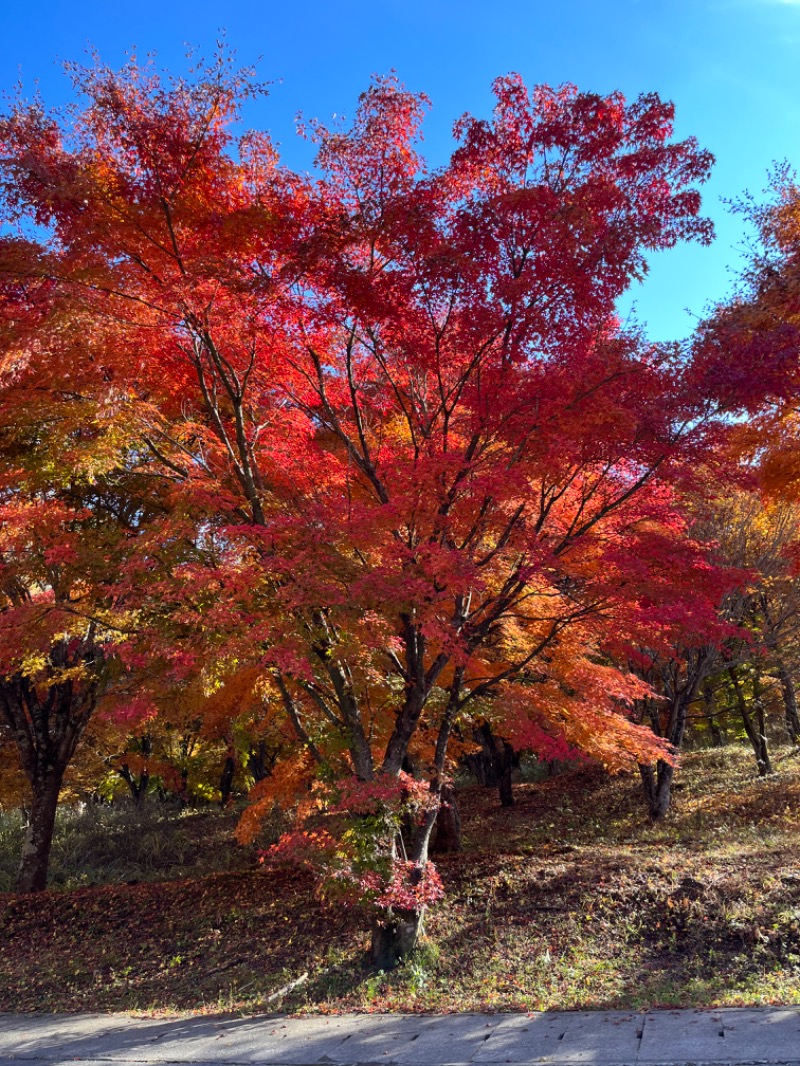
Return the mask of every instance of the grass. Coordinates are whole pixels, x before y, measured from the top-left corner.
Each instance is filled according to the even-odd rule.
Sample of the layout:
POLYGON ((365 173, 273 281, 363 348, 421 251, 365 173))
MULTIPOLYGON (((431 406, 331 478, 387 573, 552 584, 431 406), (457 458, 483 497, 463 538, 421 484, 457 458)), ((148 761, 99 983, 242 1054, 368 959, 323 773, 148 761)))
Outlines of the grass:
MULTIPOLYGON (((72 889, 118 882, 147 882, 168 879, 198 878, 210 873, 255 866, 257 848, 241 849, 232 844, 232 833, 237 820, 237 814, 214 810, 183 810, 153 802, 139 810, 125 804, 117 806, 87 805, 80 809, 62 808, 58 814, 50 862, 49 883, 55 889, 72 889)), ((23 833, 21 818, 17 812, 6 812, 0 818, 0 892, 10 892, 14 884, 23 833)))
MULTIPOLYGON (((125 863, 116 868, 117 879, 149 883, 77 887, 30 898, 0 895, 0 1010, 172 1010, 414 1011, 507 1010, 800 1003, 800 759, 783 751, 774 776, 755 779, 752 756, 740 748, 688 755, 679 773, 673 812, 662 825, 649 825, 636 782, 584 770, 517 787, 517 805, 504 811, 491 791, 473 788, 460 793, 465 851, 438 861, 448 897, 428 918, 426 939, 415 958, 388 976, 363 967, 367 935, 359 914, 326 907, 316 898, 312 882, 302 872, 255 870, 250 856, 228 843, 229 817, 198 815, 195 851, 179 863, 143 864, 148 877, 124 878, 125 863), (304 973, 306 982, 278 1001, 269 997, 304 973), (152 880, 177 874, 184 880, 152 880)), ((174 831, 188 834, 193 819, 178 819, 174 831)))

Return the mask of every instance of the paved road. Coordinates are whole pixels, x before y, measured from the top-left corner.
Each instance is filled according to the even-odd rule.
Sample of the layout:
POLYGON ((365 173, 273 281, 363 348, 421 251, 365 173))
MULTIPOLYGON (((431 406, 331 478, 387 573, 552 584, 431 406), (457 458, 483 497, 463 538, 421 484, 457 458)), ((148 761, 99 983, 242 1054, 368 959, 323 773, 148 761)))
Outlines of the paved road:
POLYGON ((117 1066, 126 1063, 232 1066, 236 1064, 275 1066, 348 1066, 385 1063, 400 1066, 445 1066, 449 1064, 547 1064, 551 1066, 585 1064, 706 1064, 760 1063, 800 1065, 800 1008, 734 1009, 707 1011, 596 1012, 555 1012, 526 1015, 451 1015, 447 1016, 359 1015, 329 1017, 287 1018, 282 1016, 235 1019, 184 1018, 164 1021, 113 1015, 100 1016, 0 1015, 0 1066, 42 1063, 51 1066, 88 1062, 117 1066))

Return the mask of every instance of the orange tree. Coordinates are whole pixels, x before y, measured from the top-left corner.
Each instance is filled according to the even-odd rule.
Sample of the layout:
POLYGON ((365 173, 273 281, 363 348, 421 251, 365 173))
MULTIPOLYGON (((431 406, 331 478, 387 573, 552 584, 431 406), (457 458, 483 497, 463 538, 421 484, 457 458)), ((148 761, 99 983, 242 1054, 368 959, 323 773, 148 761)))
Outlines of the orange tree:
POLYGON ((735 667, 749 660, 757 693, 764 664, 771 662, 783 691, 788 732, 796 740, 798 725, 796 692, 787 659, 794 641, 796 546, 796 507, 800 485, 797 390, 800 383, 800 186, 787 166, 772 174, 770 198, 762 204, 747 196, 736 208, 754 227, 756 234, 749 259, 730 298, 720 304, 698 330, 693 340, 693 374, 697 389, 729 407, 746 410, 749 416, 732 426, 728 441, 740 463, 746 491, 720 489, 714 529, 709 530, 731 562, 752 569, 749 585, 730 601, 729 609, 750 631, 748 641, 729 652, 729 677, 762 773, 769 767, 764 730, 751 726, 735 667), (758 387, 753 389, 754 373, 758 376, 758 387))
MULTIPOLYGON (((413 946, 425 904, 439 891, 427 854, 454 728, 488 700, 516 736, 561 738, 618 770, 665 754, 665 743, 631 722, 627 707, 644 689, 637 677, 611 666, 609 651, 640 627, 657 634, 659 603, 673 613, 686 603, 703 549, 689 543, 676 570, 632 565, 644 550, 667 551, 681 536, 680 499, 692 465, 712 447, 719 404, 709 403, 681 358, 618 328, 614 301, 645 268, 645 252, 710 237, 697 190, 712 162, 693 140, 672 140, 672 107, 651 93, 634 101, 545 87, 528 90, 516 74, 497 80, 492 119, 461 118, 450 163, 428 171, 417 147, 426 101, 390 79, 376 79, 362 96, 352 127, 306 129, 319 145, 317 175, 311 179, 284 169, 266 135, 232 133, 254 83, 221 60, 189 80, 163 81, 149 68, 73 70, 85 107, 66 119, 20 104, 1 124, 5 210, 15 220, 34 219, 59 257, 40 274, 87 317, 106 378, 92 387, 124 398, 137 419, 139 446, 172 489, 171 514, 150 528, 125 576, 131 594, 140 598, 140 655, 164 657, 176 673, 248 662, 258 667, 296 742, 251 811, 250 824, 273 802, 321 782, 305 815, 338 826, 339 847, 327 852, 335 877, 376 907, 374 957, 387 965, 413 946), (402 774, 411 752, 428 773, 424 784, 402 774)), ((328 839, 314 825, 304 840, 328 839)))
POLYGON ((273 690, 256 666, 235 666, 222 673, 218 667, 195 670, 177 680, 169 666, 156 654, 145 660, 151 667, 128 673, 127 686, 136 697, 126 704, 119 695, 100 715, 109 726, 102 750, 106 765, 124 783, 136 807, 144 804, 149 791, 174 794, 184 803, 214 800, 226 806, 233 794, 269 775, 278 757, 293 743, 273 690))
POLYGON ((3 722, 2 738, 22 773, 29 816, 17 882, 20 892, 44 889, 56 810, 65 775, 99 705, 115 696, 126 699, 116 647, 128 633, 132 621, 119 577, 140 529, 158 508, 157 480, 134 469, 123 403, 95 401, 103 369, 91 366, 94 355, 89 324, 43 275, 54 268, 55 256, 47 265, 39 250, 23 240, 7 237, 0 244, 0 617, 0 716, 3 722))

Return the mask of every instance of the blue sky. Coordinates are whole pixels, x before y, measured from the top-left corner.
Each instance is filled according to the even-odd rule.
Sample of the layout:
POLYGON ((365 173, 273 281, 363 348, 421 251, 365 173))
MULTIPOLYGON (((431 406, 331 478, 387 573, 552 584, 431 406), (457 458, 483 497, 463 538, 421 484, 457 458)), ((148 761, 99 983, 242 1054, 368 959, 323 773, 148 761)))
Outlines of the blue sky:
POLYGON ((721 200, 763 190, 771 163, 785 158, 800 169, 800 0, 522 0, 486 3, 473 0, 375 0, 306 0, 302 3, 246 0, 224 4, 184 0, 41 0, 35 4, 12 0, 0 9, 0 87, 9 91, 21 78, 27 92, 37 83, 46 101, 59 104, 70 98, 70 87, 59 66, 64 59, 80 59, 89 43, 112 65, 121 64, 128 49, 157 52, 160 65, 180 70, 188 44, 209 55, 222 29, 244 63, 257 62, 260 76, 274 82, 269 99, 252 105, 247 124, 271 129, 288 164, 303 168, 310 166, 309 148, 293 135, 295 112, 326 119, 334 113, 350 115, 371 73, 395 70, 409 88, 426 91, 434 103, 426 128, 427 153, 435 163, 447 157, 452 121, 465 110, 484 116, 491 108, 490 84, 495 76, 515 69, 529 82, 573 82, 583 89, 603 92, 619 89, 629 96, 654 89, 677 104, 677 134, 693 134, 718 157, 713 178, 705 190, 705 210, 716 222, 718 236, 711 249, 689 247, 654 256, 649 277, 620 308, 627 316, 632 300, 651 337, 665 340, 687 336, 706 305, 727 293, 745 234, 741 218, 730 214, 721 200))

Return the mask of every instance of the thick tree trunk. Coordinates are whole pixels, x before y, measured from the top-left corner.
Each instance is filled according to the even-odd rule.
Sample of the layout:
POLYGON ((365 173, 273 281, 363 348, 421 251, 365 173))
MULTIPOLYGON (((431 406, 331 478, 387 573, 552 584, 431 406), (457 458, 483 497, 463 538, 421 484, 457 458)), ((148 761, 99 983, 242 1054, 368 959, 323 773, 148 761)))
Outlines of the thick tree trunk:
POLYGON ((655 770, 650 766, 639 766, 645 796, 650 816, 654 821, 663 819, 669 810, 671 799, 671 791, 674 775, 674 766, 659 760, 655 770))
POLYGON ((792 744, 797 745, 800 738, 800 716, 798 712, 798 704, 795 686, 791 676, 783 663, 779 660, 777 666, 777 675, 781 685, 784 700, 786 729, 792 744))
POLYGON ((461 820, 456 797, 455 789, 451 786, 444 786, 441 791, 441 805, 437 815, 433 840, 430 849, 432 853, 438 854, 453 853, 461 851, 462 844, 461 837, 461 820))
POLYGON ((370 956, 373 964, 376 968, 387 972, 395 968, 398 964, 411 956, 415 948, 423 928, 424 914, 420 912, 394 912, 390 918, 373 926, 370 956))
POLYGON ((36 779, 33 785, 33 795, 30 816, 24 839, 20 864, 14 890, 20 893, 30 893, 42 891, 46 888, 48 868, 56 814, 61 784, 61 776, 51 772, 36 779))
POLYGON ((91 623, 85 639, 74 646, 64 640, 50 648, 49 665, 52 671, 61 671, 78 666, 89 671, 85 684, 77 684, 73 678, 53 681, 42 696, 26 675, 14 674, 0 679, 0 711, 14 741, 32 796, 30 819, 24 841, 16 885, 19 892, 35 892, 45 888, 58 798, 64 775, 91 717, 104 682, 103 654, 94 644, 94 623, 91 623))

